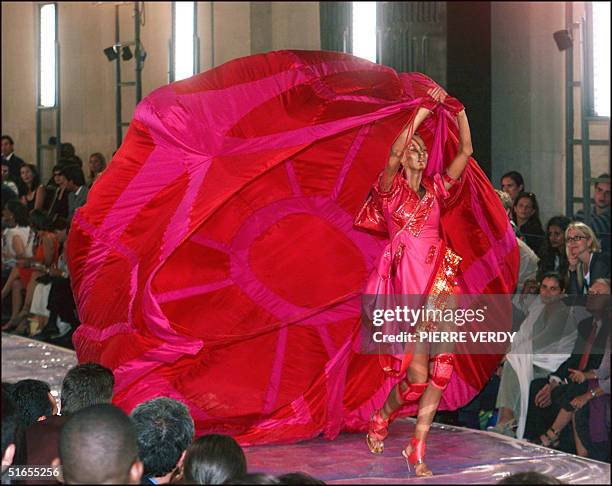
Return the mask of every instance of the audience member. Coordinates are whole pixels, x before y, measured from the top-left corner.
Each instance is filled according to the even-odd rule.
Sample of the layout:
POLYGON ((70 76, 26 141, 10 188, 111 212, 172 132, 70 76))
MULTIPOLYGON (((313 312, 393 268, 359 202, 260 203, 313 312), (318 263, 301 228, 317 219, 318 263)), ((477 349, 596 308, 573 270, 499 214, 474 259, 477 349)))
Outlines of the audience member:
POLYGON ((37 422, 27 428, 26 432, 27 454, 28 465, 50 465, 55 458, 59 456, 59 441, 61 429, 71 415, 81 410, 94 405, 111 403, 113 394, 114 378, 112 371, 96 363, 82 363, 70 369, 65 376, 61 385, 60 402, 61 415, 54 415, 41 422, 37 422))
POLYGON ((529 387, 532 379, 545 377, 560 365, 570 353, 576 339, 576 323, 570 309, 560 298, 564 288, 563 281, 558 273, 546 273, 543 278, 540 287, 539 299, 534 302, 513 341, 504 363, 496 406, 499 410, 498 423, 490 430, 514 437, 513 429, 517 427, 516 436, 522 438, 524 431, 529 401, 529 387))
POLYGON ((526 472, 521 472, 512 474, 495 483, 501 485, 527 485, 540 484, 544 485, 559 484, 565 484, 553 476, 552 476, 534 471, 530 471, 526 472))
POLYGON ((19 411, 17 405, 3 386, 2 395, 2 405, 1 409, 2 417, 2 467, 1 471, 2 475, 10 465, 12 465, 16 450, 18 428, 20 423, 19 411))
POLYGON ((591 372, 600 368, 610 329, 610 280, 600 279, 593 282, 586 300, 586 308, 592 315, 578 323, 578 336, 570 356, 547 378, 535 379, 531 385, 532 402, 529 409, 526 436, 545 446, 556 447, 560 444, 560 434, 571 420, 575 411, 591 393, 588 382, 584 378, 584 372, 591 372))
POLYGON ((0 152, 3 163, 8 165, 11 178, 15 182, 19 181, 20 177, 20 167, 26 163, 14 153, 14 140, 8 135, 2 135, 0 141, 0 152))
MULTIPOLYGON (((200 484, 221 484, 225 483, 234 484, 237 478, 243 478, 247 471, 246 457, 240 445, 230 436, 218 434, 210 434, 199 437, 189 448, 185 457, 183 471, 184 480, 189 483, 200 484)), ((245 482, 241 484, 255 484, 245 482)))
POLYGON ((544 240, 544 232, 539 217, 539 209, 536 197, 533 193, 520 193, 516 198, 514 204, 514 220, 518 229, 518 237, 524 241, 533 251, 537 253, 544 240))
POLYGON ((280 484, 287 485, 321 485, 326 484, 325 482, 305 473, 301 472, 296 472, 292 473, 284 474, 278 477, 280 484))
POLYGON ((610 278, 610 255, 601 253, 601 248, 592 229, 583 223, 577 222, 573 222, 566 229, 565 236, 569 275, 568 282, 568 294, 577 295, 583 295, 587 293, 590 283, 598 278, 610 278))
POLYGON ((90 155, 89 159, 90 175, 90 183, 89 187, 91 187, 99 175, 105 170, 106 166, 106 160, 104 156, 99 151, 90 155))
POLYGON ((6 160, 2 160, 2 198, 3 202, 13 199, 18 197, 18 188, 15 182, 11 178, 10 172, 10 168, 6 160))
POLYGON ((168 484, 175 473, 182 467, 187 449, 193 440, 195 431, 194 424, 187 407, 181 402, 165 397, 160 397, 140 404, 132 412, 131 417, 134 424, 138 440, 139 456, 143 462, 144 468, 142 484, 168 484))
POLYGON ((120 409, 110 404, 99 404, 81 410, 72 415, 63 427, 60 436, 60 458, 53 461, 55 465, 62 464, 63 480, 68 484, 139 484, 144 466, 138 457, 138 448, 136 432, 130 418, 120 409))
POLYGON ((68 215, 68 196, 69 192, 67 189, 67 181, 63 171, 62 165, 58 164, 53 169, 53 183, 55 187, 53 191, 53 195, 50 200, 51 201, 48 208, 48 216, 54 224, 58 218, 62 218, 67 221, 68 215))
POLYGON ((262 473, 250 473, 242 476, 242 477, 231 479, 223 484, 244 485, 260 485, 281 484, 279 480, 274 476, 262 473))
POLYGON ((545 273, 552 271, 558 272, 564 279, 568 276, 568 262, 565 250, 565 231, 570 223, 570 219, 564 216, 555 216, 548 221, 546 229, 546 237, 539 251, 540 260, 538 264, 538 279, 545 273))
MULTIPOLYGON (((594 186, 594 196, 593 194, 594 203, 589 220, 589 225, 600 240, 601 247, 604 252, 610 253, 610 220, 611 216, 610 209, 610 175, 606 173, 599 176, 594 186)), ((574 216, 577 221, 585 222, 585 217, 584 210, 580 209, 574 216)))
POLYGON ((40 181, 40 177, 35 166, 31 164, 23 164, 20 169, 20 180, 18 181, 20 201, 27 207, 30 212, 36 209, 43 209, 46 195, 46 190, 40 181))
POLYGON ((85 179, 82 169, 76 166, 68 166, 62 169, 67 182, 66 188, 69 192, 68 199, 68 221, 70 224, 76 210, 77 209, 86 203, 88 194, 88 189, 85 185, 85 179))
POLYGON ((506 193, 511 197, 514 204, 519 193, 524 192, 525 188, 523 176, 517 171, 511 171, 504 174, 501 178, 501 187, 502 191, 506 193))
MULTIPOLYGON (((516 292, 520 292, 527 279, 535 279, 537 270, 538 261, 538 257, 534 252, 525 242, 518 238, 517 239, 519 250, 520 264, 516 292)), ((501 202, 512 225, 516 230, 516 226, 511 218, 513 204, 510 195, 504 191, 495 190, 501 202)))
POLYGON ((20 421, 23 426, 27 427, 35 422, 44 420, 58 412, 56 400, 51 393, 50 386, 43 381, 31 379, 24 379, 14 384, 12 391, 12 397, 16 404, 19 410, 20 421))

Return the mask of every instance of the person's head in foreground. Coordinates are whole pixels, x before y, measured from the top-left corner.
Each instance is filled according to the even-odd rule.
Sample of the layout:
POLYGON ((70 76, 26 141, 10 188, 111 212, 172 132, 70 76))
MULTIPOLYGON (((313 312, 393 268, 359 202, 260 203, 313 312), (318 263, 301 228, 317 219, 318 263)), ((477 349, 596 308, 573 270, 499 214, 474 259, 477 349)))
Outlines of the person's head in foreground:
POLYGON ((307 474, 302 472, 292 472, 294 473, 289 473, 278 476, 279 483, 286 485, 321 485, 326 484, 325 482, 307 474))
MULTIPOLYGON (((60 458, 64 481, 68 484, 139 484, 144 468, 138 456, 138 447, 135 429, 129 417, 119 408, 110 404, 99 404, 80 410, 72 415, 63 427, 60 437, 60 458)), ((53 465, 59 465, 57 459, 53 465)))
POLYGON ((188 409, 182 402, 169 398, 161 397, 150 400, 139 405, 132 411, 131 417, 135 427, 138 439, 139 455, 144 464, 144 475, 155 479, 156 482, 161 484, 169 482, 176 469, 182 467, 187 449, 192 442, 195 432, 193 420, 188 409))
POLYGON ((230 479, 224 484, 241 485, 261 485, 282 484, 277 477, 263 473, 250 473, 235 479, 230 479))
POLYGON ((555 477, 533 471, 529 471, 527 472, 521 472, 509 475, 496 483, 496 484, 517 485, 521 485, 542 484, 546 485, 557 484, 564 484, 555 477))
POLYGON ((105 403, 111 403, 113 395, 114 377, 111 370, 103 366, 96 363, 82 363, 70 369, 65 376, 62 383, 61 392, 61 411, 62 415, 73 413, 89 406, 105 403))
POLYGON ((17 406, 8 393, 3 388, 2 393, 2 406, 1 410, 2 416, 2 464, 1 468, 2 474, 12 464, 15 455, 17 438, 17 431, 19 424, 19 415, 17 406))
POLYGON ((52 415, 56 415, 58 411, 56 401, 51 393, 50 386, 45 382, 39 380, 25 379, 14 384, 12 391, 12 397, 20 411, 20 417, 21 423, 25 428, 33 424, 38 421, 41 421, 52 415))
POLYGON ((199 437, 189 448, 184 461, 183 476, 185 481, 197 484, 222 484, 226 482, 234 484, 233 480, 244 476, 247 471, 246 457, 240 445, 230 436, 219 434, 210 434, 199 437))

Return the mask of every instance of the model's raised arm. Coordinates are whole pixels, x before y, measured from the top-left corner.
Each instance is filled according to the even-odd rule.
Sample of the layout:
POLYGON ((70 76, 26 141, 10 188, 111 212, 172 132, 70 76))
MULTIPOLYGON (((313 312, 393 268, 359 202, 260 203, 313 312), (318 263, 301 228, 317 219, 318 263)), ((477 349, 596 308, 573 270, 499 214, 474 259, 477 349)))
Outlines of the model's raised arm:
MULTIPOLYGON (((473 151, 470 129, 467 117, 465 110, 463 110, 457 114, 457 119, 459 130, 459 138, 458 151, 455 157, 447 169, 448 176, 453 180, 458 180, 463 172, 473 151)), ((444 179, 445 186, 447 190, 452 186, 452 182, 449 182, 447 178, 444 179)))

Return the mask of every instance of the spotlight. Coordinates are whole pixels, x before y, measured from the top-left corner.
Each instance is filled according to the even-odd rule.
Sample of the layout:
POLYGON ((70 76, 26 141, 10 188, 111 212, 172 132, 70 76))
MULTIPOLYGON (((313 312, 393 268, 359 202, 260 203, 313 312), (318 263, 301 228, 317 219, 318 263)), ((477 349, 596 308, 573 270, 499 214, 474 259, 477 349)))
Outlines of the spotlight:
POLYGON ((553 36, 559 50, 559 51, 563 51, 573 46, 573 42, 570 34, 568 30, 565 29, 554 32, 553 36))
POLYGON ((133 55, 129 47, 130 46, 124 46, 122 49, 122 59, 125 61, 132 59, 133 55))
POLYGON ((117 59, 118 58, 118 54, 115 46, 106 47, 103 51, 108 60, 109 61, 113 61, 117 59))

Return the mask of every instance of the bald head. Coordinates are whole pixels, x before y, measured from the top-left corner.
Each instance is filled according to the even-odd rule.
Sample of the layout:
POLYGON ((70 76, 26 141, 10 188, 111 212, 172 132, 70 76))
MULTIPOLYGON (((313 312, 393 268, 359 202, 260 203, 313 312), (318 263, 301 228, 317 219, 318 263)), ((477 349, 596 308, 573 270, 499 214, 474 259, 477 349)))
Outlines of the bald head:
POLYGON ((65 483, 71 484, 138 484, 142 471, 142 464, 138 459, 138 447, 135 429, 129 417, 121 409, 109 404, 101 404, 82 409, 71 416, 62 429, 60 440, 60 455, 65 483))

